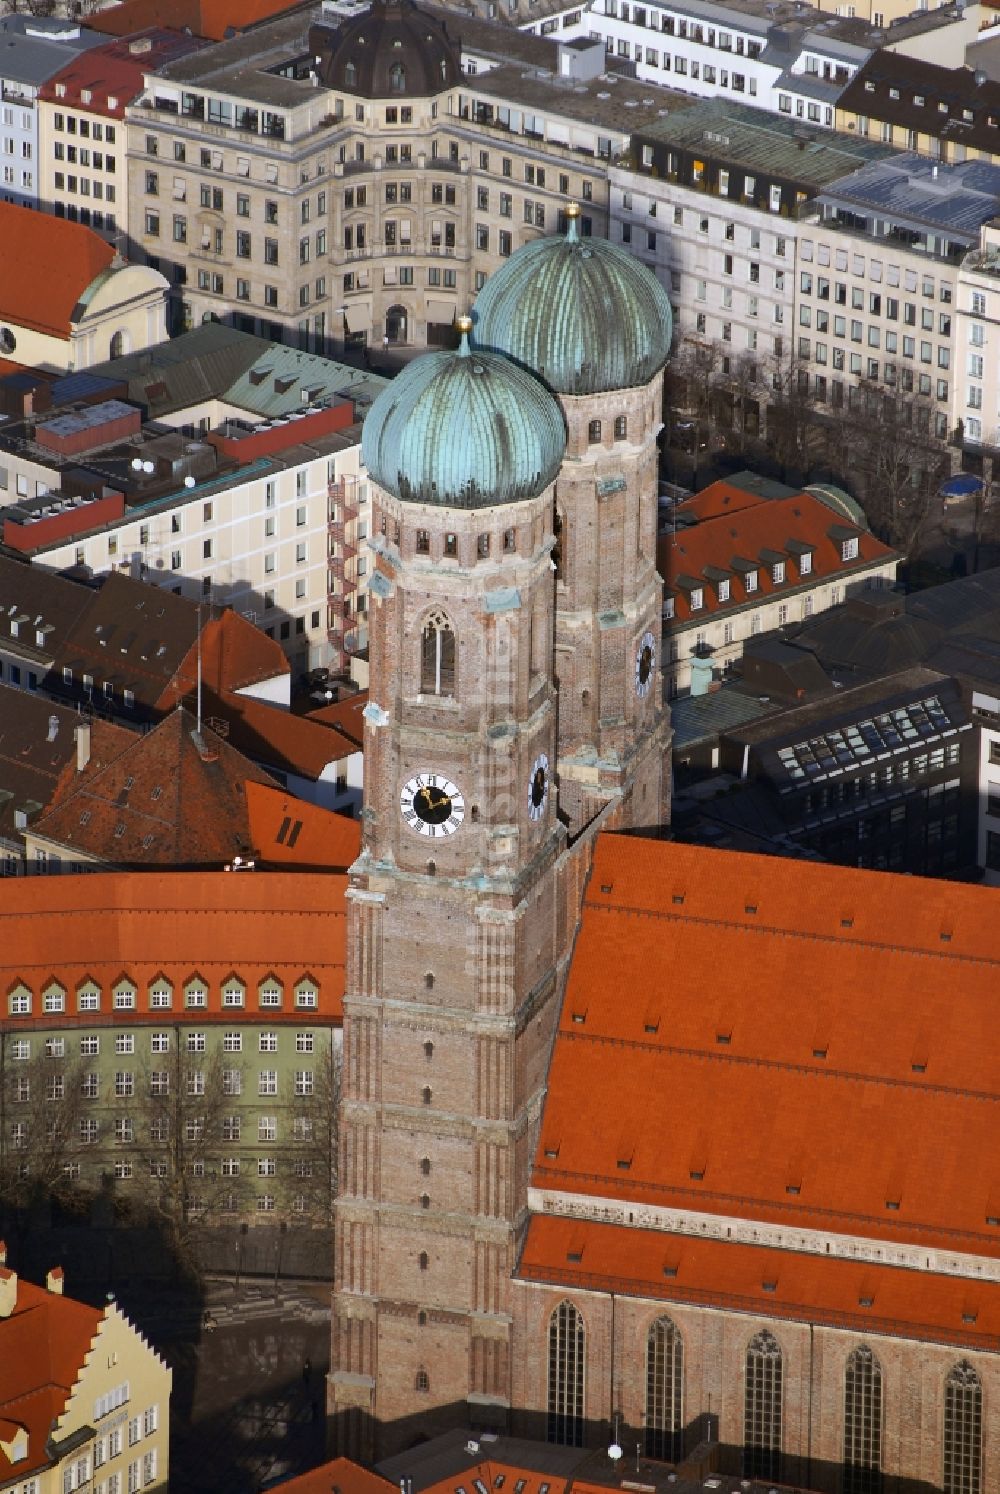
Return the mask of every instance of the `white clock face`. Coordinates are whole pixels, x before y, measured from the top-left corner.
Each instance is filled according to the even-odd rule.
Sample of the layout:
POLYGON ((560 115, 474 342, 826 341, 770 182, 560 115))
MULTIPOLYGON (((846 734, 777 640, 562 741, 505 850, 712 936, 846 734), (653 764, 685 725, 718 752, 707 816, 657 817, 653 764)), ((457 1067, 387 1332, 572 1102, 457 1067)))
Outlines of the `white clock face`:
POLYGON ((527 803, 530 820, 537 822, 543 817, 546 808, 549 788, 549 759, 544 753, 537 756, 532 766, 528 782, 527 803))
POLYGON ((431 772, 414 775, 403 785, 400 795, 400 809, 405 822, 418 833, 433 838, 449 836, 459 829, 465 814, 464 799, 458 787, 445 776, 431 772))
POLYGON ((647 631, 639 642, 635 660, 635 687, 637 695, 641 698, 646 696, 651 688, 656 666, 656 642, 653 634, 647 631))

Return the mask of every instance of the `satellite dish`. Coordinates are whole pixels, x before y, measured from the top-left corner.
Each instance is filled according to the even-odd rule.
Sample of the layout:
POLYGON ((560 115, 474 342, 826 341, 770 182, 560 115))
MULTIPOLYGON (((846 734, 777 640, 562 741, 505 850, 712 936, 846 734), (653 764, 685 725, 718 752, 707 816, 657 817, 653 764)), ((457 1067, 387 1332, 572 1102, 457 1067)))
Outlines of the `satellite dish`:
POLYGON ((154 462, 147 460, 142 462, 142 469, 145 474, 152 474, 155 469, 154 462))
POLYGON ((608 1457, 615 1463, 621 1459, 623 1455, 623 1451, 621 1447, 617 1442, 613 1442, 608 1449, 608 1457))
POLYGON ((141 458, 136 457, 131 460, 131 466, 132 470, 137 472, 142 470, 143 463, 141 458))
POLYGON ((191 475, 187 475, 184 480, 184 484, 185 488, 193 488, 195 485, 195 478, 191 475))

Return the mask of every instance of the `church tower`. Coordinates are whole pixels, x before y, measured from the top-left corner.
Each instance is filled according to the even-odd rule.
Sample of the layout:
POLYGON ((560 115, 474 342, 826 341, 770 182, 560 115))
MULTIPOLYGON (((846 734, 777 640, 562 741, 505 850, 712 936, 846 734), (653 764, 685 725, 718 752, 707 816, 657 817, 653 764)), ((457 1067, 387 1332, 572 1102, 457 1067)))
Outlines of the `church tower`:
POLYGON ((366 710, 364 844, 351 875, 329 1406, 338 1451, 365 1460, 450 1426, 508 1424, 512 1359, 511 1277, 527 1216, 527 1191, 558 1011, 596 830, 663 824, 669 735, 659 665, 661 586, 655 571, 657 513, 656 456, 662 374, 670 343, 670 306, 651 274, 609 243, 580 239, 572 216, 568 235, 525 245, 488 284, 477 307, 475 346, 465 319, 460 350, 418 358, 378 397, 364 424, 363 455, 373 482, 372 544, 378 565, 369 585, 371 698, 366 710))
POLYGON ((559 704, 558 776, 561 814, 574 837, 608 804, 620 826, 657 827, 667 821, 669 785, 662 773, 670 730, 658 683, 663 585, 656 571, 659 433, 662 427, 663 370, 671 346, 672 314, 666 291, 641 263, 617 245, 579 236, 579 208, 569 206, 566 236, 539 240, 525 247, 486 284, 475 305, 476 345, 503 353, 536 374, 559 399, 568 430, 566 457, 557 481, 552 518, 556 539, 555 671, 559 704))
POLYGON ((431 354, 411 364, 378 399, 365 424, 363 453, 373 481, 373 528, 378 567, 370 585, 372 686, 366 729, 366 793, 362 855, 353 869, 349 900, 349 965, 345 1003, 340 1195, 337 1201, 332 1400, 338 1447, 354 1456, 371 1457, 376 1420, 380 1453, 430 1430, 478 1416, 504 1421, 509 1393, 509 1282, 544 1082, 566 934, 558 914, 556 869, 565 840, 553 786, 558 714, 552 672, 552 486, 565 449, 565 426, 558 403, 538 381, 500 356, 471 352, 465 332, 459 352, 431 354))

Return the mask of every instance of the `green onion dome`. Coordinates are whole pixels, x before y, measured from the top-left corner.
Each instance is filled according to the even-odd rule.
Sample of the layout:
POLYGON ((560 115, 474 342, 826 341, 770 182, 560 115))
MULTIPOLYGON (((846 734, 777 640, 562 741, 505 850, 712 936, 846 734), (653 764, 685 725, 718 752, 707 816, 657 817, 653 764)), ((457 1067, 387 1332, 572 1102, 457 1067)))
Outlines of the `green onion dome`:
POLYGON ((373 479, 388 492, 404 500, 470 509, 515 502, 538 495, 555 478, 565 450, 566 432, 562 411, 552 394, 534 377, 502 356, 469 350, 468 319, 461 320, 462 342, 458 351, 429 353, 416 359, 380 393, 364 421, 361 455, 373 479))
POLYGON ((652 272, 623 248, 602 239, 580 237, 578 226, 579 210, 569 209, 567 234, 543 238, 522 246, 486 283, 476 302, 474 316, 476 347, 505 354, 533 372, 558 394, 582 395, 645 385, 666 363, 672 345, 672 312, 667 293, 652 272))

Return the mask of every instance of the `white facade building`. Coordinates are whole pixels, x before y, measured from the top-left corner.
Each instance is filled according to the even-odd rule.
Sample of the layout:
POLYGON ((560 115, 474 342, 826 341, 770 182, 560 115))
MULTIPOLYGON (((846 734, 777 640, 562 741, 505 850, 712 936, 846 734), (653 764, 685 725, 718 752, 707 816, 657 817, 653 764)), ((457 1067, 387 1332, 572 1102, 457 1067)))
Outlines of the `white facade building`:
POLYGON ((18 14, 0 15, 0 176, 0 200, 33 207, 39 201, 39 133, 37 100, 41 86, 79 52, 104 43, 105 37, 81 28, 77 21, 18 14))

